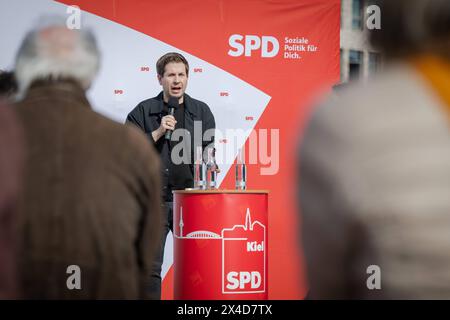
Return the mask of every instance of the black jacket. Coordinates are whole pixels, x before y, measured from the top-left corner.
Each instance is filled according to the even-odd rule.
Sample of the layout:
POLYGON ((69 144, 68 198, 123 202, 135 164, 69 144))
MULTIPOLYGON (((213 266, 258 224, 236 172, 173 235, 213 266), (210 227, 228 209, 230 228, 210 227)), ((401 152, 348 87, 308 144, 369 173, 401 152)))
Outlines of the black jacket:
MULTIPOLYGON (((185 121, 184 126, 191 138, 191 157, 190 166, 192 174, 193 172, 193 166, 196 147, 200 143, 203 149, 212 145, 214 141, 215 119, 208 105, 201 101, 192 98, 185 93, 184 98, 185 121), (201 121, 201 138, 199 133, 194 133, 194 121, 201 121), (211 134, 207 134, 207 139, 203 139, 207 130, 212 129, 211 134)), ((168 166, 165 166, 169 160, 164 151, 165 144, 163 136, 155 143, 151 133, 159 127, 163 116, 167 115, 167 111, 164 108, 163 93, 161 92, 158 96, 140 102, 127 116, 126 122, 131 123, 139 127, 147 136, 149 140, 156 148, 161 155, 163 166, 163 186, 167 186, 168 178, 168 166)))

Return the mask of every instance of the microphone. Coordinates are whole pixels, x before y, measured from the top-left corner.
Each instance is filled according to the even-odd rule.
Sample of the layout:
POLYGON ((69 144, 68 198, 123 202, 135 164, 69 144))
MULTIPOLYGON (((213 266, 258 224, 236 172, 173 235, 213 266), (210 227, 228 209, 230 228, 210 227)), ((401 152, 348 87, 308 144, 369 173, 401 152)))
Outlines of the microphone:
MULTIPOLYGON (((175 111, 179 106, 179 102, 178 98, 171 96, 168 101, 169 116, 170 115, 172 115, 173 116, 175 111)), ((165 137, 166 140, 171 140, 171 137, 173 130, 166 130, 165 137)))

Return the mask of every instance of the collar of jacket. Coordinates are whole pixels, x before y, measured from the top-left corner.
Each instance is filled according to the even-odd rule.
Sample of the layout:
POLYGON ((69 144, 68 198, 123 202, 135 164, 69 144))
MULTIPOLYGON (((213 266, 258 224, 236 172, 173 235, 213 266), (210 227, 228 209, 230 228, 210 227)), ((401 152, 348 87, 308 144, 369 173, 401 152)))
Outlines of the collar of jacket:
POLYGON ((29 99, 36 95, 41 97, 44 92, 46 96, 51 96, 55 94, 58 94, 62 96, 72 98, 73 101, 77 101, 81 105, 85 107, 90 108, 90 104, 86 97, 85 91, 77 81, 69 78, 70 79, 41 79, 33 81, 28 90, 26 95, 29 99))
MULTIPOLYGON (((199 108, 190 96, 186 94, 184 94, 184 106, 186 111, 194 118, 200 118, 201 116, 199 108)), ((164 105, 163 94, 163 92, 160 92, 154 99, 158 100, 158 104, 154 104, 150 106, 149 113, 150 114, 157 114, 162 113, 164 105)))

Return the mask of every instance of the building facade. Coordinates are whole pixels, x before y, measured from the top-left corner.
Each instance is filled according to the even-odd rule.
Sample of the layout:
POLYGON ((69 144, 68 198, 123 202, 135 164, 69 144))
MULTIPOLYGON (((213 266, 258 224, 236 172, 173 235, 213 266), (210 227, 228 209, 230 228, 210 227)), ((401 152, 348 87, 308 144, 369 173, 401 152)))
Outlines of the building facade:
POLYGON ((340 45, 341 83, 357 80, 364 80, 381 68, 381 57, 380 53, 373 49, 370 45, 368 38, 368 29, 365 22, 368 20, 367 7, 372 3, 367 0, 341 0, 341 18, 340 45))

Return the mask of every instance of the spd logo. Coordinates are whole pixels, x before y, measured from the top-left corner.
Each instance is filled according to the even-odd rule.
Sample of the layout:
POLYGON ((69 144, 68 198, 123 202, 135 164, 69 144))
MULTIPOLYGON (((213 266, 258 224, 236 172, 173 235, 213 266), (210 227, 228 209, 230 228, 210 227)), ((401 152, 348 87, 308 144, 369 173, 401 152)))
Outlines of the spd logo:
POLYGON ((253 52, 253 55, 258 55, 264 58, 270 58, 274 57, 278 54, 279 50, 279 42, 275 37, 271 36, 264 36, 260 37, 255 35, 244 35, 234 34, 229 37, 229 44, 231 48, 227 54, 233 57, 238 57, 243 55, 247 57, 251 57, 253 52))

